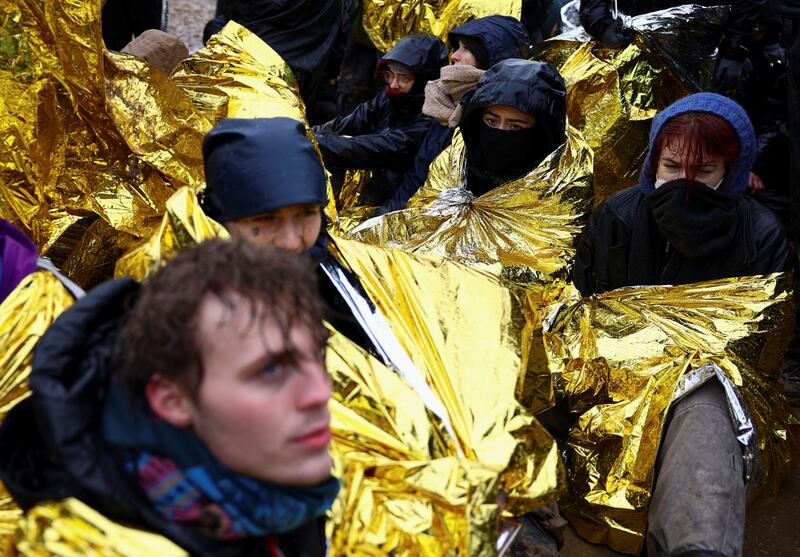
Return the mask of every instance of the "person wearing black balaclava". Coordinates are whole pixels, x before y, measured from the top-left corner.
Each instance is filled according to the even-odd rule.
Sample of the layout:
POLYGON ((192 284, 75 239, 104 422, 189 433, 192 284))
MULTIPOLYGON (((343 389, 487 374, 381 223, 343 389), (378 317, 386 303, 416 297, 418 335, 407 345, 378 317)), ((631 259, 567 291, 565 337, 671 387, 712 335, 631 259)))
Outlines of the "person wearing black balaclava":
MULTIPOLYGON (((711 93, 697 93, 678 101, 654 117, 650 138, 650 148, 637 185, 617 193, 596 209, 579 240, 573 275, 575 285, 584 297, 626 286, 687 284, 717 279, 769 274, 788 270, 789 254, 786 234, 776 215, 745 194, 756 151, 756 135, 744 109, 729 98, 711 93)), ((647 553, 653 557, 677 555, 686 556, 741 555, 744 533, 746 490, 742 452, 731 418, 725 392, 717 381, 711 380, 671 406, 658 453, 653 493, 648 512, 647 553)))
POLYGON ((460 126, 467 152, 467 189, 477 196, 527 174, 534 169, 551 153, 565 141, 566 121, 566 87, 559 73, 550 65, 532 61, 509 59, 495 65, 482 76, 472 97, 465 107, 460 126))
POLYGON ((529 37, 524 25, 512 16, 492 15, 467 22, 448 33, 448 41, 453 51, 451 65, 442 67, 440 78, 429 82, 425 90, 425 99, 422 112, 435 120, 422 142, 412 165, 393 195, 378 211, 378 215, 405 208, 409 199, 425 184, 431 162, 449 146, 463 113, 462 99, 471 95, 483 73, 498 62, 510 58, 526 58, 529 47, 529 37))
POLYGON ((364 188, 362 203, 369 205, 379 205, 392 195, 413 159, 432 122, 421 113, 425 86, 429 80, 438 78, 440 68, 447 63, 448 49, 440 39, 427 34, 413 34, 404 38, 379 61, 377 69, 385 84, 385 89, 368 102, 361 104, 350 114, 313 128, 326 167, 335 174, 348 169, 369 169, 375 171, 371 180, 364 188))

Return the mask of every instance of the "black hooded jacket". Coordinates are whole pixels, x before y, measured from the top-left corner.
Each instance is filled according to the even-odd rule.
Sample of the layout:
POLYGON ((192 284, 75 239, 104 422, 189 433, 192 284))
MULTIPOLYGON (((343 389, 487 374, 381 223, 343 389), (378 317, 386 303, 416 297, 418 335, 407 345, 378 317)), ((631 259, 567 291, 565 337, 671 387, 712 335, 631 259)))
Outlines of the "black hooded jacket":
MULTIPOLYGON (((746 54, 747 44, 758 28, 758 17, 765 0, 734 0, 726 2, 711 0, 699 0, 692 2, 681 0, 618 0, 618 9, 628 16, 634 16, 691 3, 704 6, 731 5, 732 12, 726 23, 725 35, 720 46, 720 57, 742 60, 746 54)), ((586 32, 596 39, 600 40, 604 31, 613 21, 612 12, 613 0, 581 0, 580 11, 580 22, 586 32)))
POLYGON ((208 23, 204 33, 204 41, 217 32, 229 21, 235 21, 255 34, 277 52, 290 67, 298 80, 301 94, 306 104, 310 104, 319 85, 335 43, 341 31, 343 12, 341 0, 226 0, 224 13, 208 23))
POLYGON ((371 169, 380 171, 366 191, 372 203, 382 203, 394 192, 403 174, 412 162, 421 142, 433 122, 421 113, 424 96, 424 88, 428 81, 438 77, 440 68, 447 63, 448 50, 442 41, 430 35, 416 34, 404 38, 381 59, 378 68, 390 61, 399 62, 413 69, 416 77, 411 93, 398 97, 387 97, 383 91, 369 101, 360 105, 349 115, 337 118, 314 129, 326 167, 330 169, 371 169))
POLYGON ((491 185, 486 183, 485 172, 475 164, 473 152, 478 148, 480 126, 485 126, 482 121, 483 108, 495 105, 507 105, 535 118, 536 139, 540 153, 546 154, 540 158, 531 155, 529 171, 539 164, 545 156, 564 143, 566 136, 566 86, 559 72, 548 64, 523 60, 509 59, 494 66, 482 76, 474 93, 465 107, 460 126, 467 151, 468 169, 468 188, 476 195, 481 195, 498 184, 491 185))
POLYGON ((673 104, 654 118, 650 136, 650 149, 640 177, 640 184, 617 193, 606 201, 594 212, 579 241, 573 275, 574 284, 584 296, 627 286, 652 285, 678 285, 724 278, 766 274, 788 270, 789 253, 785 230, 774 213, 744 193, 756 150, 755 134, 744 109, 729 98, 703 93, 689 96, 673 104), (654 146, 664 125, 673 117, 691 111, 706 112, 725 119, 739 135, 741 150, 716 193, 710 193, 704 185, 695 184, 689 195, 680 180, 655 187, 654 146), (668 205, 658 205, 669 193, 677 193, 676 201, 668 205))
MULTIPOLYGON (((0 478, 17 503, 25 510, 43 502, 76 497, 110 519, 163 535, 193 555, 231 557, 242 557, 271 555, 263 539, 253 539, 237 542, 213 540, 187 527, 167 521, 151 507, 142 491, 128 479, 102 440, 101 417, 107 387, 115 368, 114 359, 116 333, 121 319, 137 295, 139 287, 132 279, 118 279, 99 286, 61 315, 41 339, 35 351, 30 384, 32 396, 11 409, 0 428, 0 478)), ((280 539, 280 544, 286 556, 317 557, 326 554, 322 521, 313 521, 280 539)))
MULTIPOLYGON (((504 60, 511 58, 525 58, 527 54, 529 39, 526 29, 518 20, 508 16, 494 15, 470 21, 448 33, 448 41, 452 49, 458 49, 458 41, 464 37, 478 41, 483 45, 488 59, 486 67, 481 69, 487 69, 504 60)), ((411 198, 426 181, 430 165, 435 158, 450 145, 455 130, 437 122, 433 122, 417 153, 412 167, 408 170, 394 195, 384 205, 381 211, 386 212, 403 209, 411 198)))

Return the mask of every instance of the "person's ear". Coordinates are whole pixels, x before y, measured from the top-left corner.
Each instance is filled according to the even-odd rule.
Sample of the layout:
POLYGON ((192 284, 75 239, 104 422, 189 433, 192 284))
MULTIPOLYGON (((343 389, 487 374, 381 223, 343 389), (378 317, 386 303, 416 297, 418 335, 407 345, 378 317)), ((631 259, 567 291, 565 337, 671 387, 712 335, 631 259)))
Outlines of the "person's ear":
POLYGON ((192 425, 193 407, 188 395, 177 383, 158 374, 153 374, 145 388, 145 394, 150 408, 159 418, 176 427, 186 428, 192 425))

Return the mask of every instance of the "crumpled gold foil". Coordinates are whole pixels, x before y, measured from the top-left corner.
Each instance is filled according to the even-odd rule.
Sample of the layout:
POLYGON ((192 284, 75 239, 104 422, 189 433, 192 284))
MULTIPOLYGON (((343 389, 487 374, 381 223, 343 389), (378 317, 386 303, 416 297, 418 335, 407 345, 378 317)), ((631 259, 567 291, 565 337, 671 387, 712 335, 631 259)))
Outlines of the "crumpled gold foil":
MULTIPOLYGON (((200 143, 209 123, 194 112, 173 84, 138 60, 105 52, 101 35, 99 0, 78 3, 23 0, 0 5, 0 104, 0 133, 5 139, 0 149, 0 215, 21 227, 47 255, 60 265, 72 255, 76 245, 82 242, 92 224, 100 220, 131 241, 147 235, 157 222, 166 200, 177 185, 197 186, 202 175, 200 143)), ((108 252, 83 257, 90 267, 107 265, 108 252)))
POLYGON ((411 33, 418 32, 431 33, 447 42, 447 33, 454 28, 468 21, 490 15, 507 15, 520 19, 523 0, 363 0, 363 26, 373 44, 382 52, 387 52, 401 39, 411 33))
MULTIPOLYGON (((30 392, 27 381, 30 374, 33 350, 41 337, 54 320, 74 302, 74 298, 54 275, 44 270, 38 270, 24 278, 0 305, 0 368, 0 424, 8 412, 17 404, 29 396, 30 392)), ((0 482, 0 555, 7 555, 11 546, 10 537, 15 531, 22 512, 0 482)))
MULTIPOLYGON (((461 555, 495 555, 498 530, 498 491, 509 495, 508 512, 517 516, 555 498, 564 483, 555 442, 515 396, 526 373, 532 336, 528 315, 532 311, 523 290, 441 258, 417 255, 334 238, 335 253, 353 272, 443 406, 453 430, 449 430, 405 380, 338 334, 329 341, 327 365, 334 379, 334 451, 344 487, 333 513, 332 554, 461 555)), ((545 371, 534 386, 531 406, 538 410, 552 405, 552 387, 545 371)))
POLYGON ((64 557, 87 555, 107 557, 187 557, 187 553, 162 536, 122 526, 107 519, 77 499, 68 499, 55 503, 39 504, 18 521, 19 526, 11 541, 13 554, 25 557, 49 557, 54 555, 64 557))
POLYGON ((124 255, 116 264, 115 276, 129 276, 139 281, 143 281, 157 271, 159 267, 174 257, 177 253, 200 243, 205 240, 221 236, 226 238, 229 234, 220 224, 206 216, 200 207, 194 191, 186 187, 176 192, 167 202, 164 216, 160 228, 152 237, 124 255))
POLYGON ((415 253, 435 254, 530 287, 534 286, 558 292, 567 279, 572 266, 577 238, 592 204, 592 151, 576 129, 569 127, 566 142, 526 176, 508 183, 476 198, 462 186, 465 176, 466 149, 460 133, 456 132, 451 145, 433 161, 425 184, 409 202, 409 208, 366 221, 350 233, 349 237, 372 244, 383 245, 415 253))
POLYGON ((694 6, 683 6, 632 18, 631 24, 636 31, 634 41, 625 49, 609 49, 594 41, 580 29, 558 36, 541 44, 531 58, 555 65, 567 84, 567 110, 570 123, 581 131, 594 152, 594 181, 595 201, 598 205, 613 193, 636 183, 648 149, 648 138, 652 119, 657 112, 690 93, 702 90, 710 81, 717 44, 721 35, 725 15, 723 9, 694 6))
POLYGON ((740 390, 755 425, 766 487, 775 490, 797 462, 798 441, 789 427, 797 424, 776 382, 780 364, 793 332, 794 312, 790 275, 777 274, 760 277, 734 278, 680 286, 624 288, 587 298, 561 310, 545 335, 546 349, 559 394, 579 417, 569 434, 568 474, 571 494, 561 508, 579 533, 590 541, 608 544, 616 550, 637 555, 643 546, 647 511, 651 495, 654 467, 666 416, 679 380, 686 372, 706 364, 716 364, 740 390))

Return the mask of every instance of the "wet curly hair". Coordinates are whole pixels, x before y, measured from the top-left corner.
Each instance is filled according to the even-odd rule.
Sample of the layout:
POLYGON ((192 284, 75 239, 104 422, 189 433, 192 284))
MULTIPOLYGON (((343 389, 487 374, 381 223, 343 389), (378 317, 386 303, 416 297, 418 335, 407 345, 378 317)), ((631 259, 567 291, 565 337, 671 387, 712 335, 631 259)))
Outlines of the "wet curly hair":
POLYGON ((192 397, 196 396, 204 375, 201 341, 198 332, 198 315, 201 303, 208 296, 216 297, 231 311, 244 300, 249 307, 251 323, 256 323, 266 318, 274 319, 287 336, 294 325, 304 325, 323 343, 327 334, 323 324, 323 305, 318 292, 316 275, 309 259, 276 249, 253 245, 241 240, 209 240, 192 249, 181 253, 162 268, 142 286, 141 292, 121 327, 118 346, 118 376, 133 397, 141 394, 152 376, 157 373, 177 383, 192 397))

